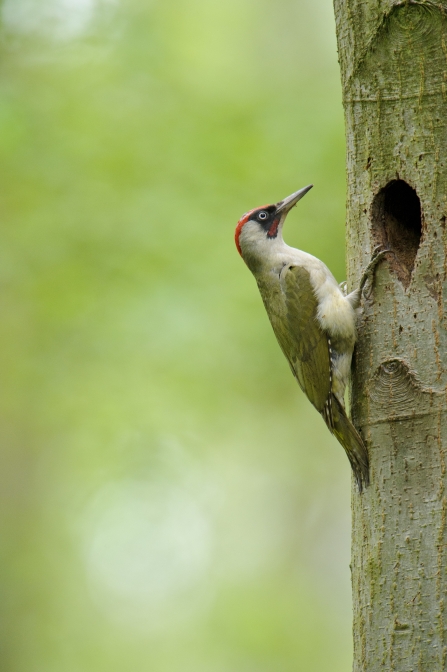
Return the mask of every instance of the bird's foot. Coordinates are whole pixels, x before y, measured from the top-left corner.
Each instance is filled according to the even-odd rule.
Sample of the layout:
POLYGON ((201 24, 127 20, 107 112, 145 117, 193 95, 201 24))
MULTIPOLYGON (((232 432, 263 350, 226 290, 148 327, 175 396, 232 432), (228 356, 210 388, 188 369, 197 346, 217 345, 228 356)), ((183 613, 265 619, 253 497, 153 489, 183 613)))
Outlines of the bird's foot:
POLYGON ((360 284, 360 290, 366 300, 370 298, 372 291, 375 271, 378 264, 387 254, 395 254, 392 250, 381 245, 379 245, 374 248, 371 260, 364 272, 360 284))
POLYGON ((345 297, 348 295, 348 291, 347 288, 348 286, 347 281, 342 281, 344 282, 339 283, 339 287, 342 293, 345 297))

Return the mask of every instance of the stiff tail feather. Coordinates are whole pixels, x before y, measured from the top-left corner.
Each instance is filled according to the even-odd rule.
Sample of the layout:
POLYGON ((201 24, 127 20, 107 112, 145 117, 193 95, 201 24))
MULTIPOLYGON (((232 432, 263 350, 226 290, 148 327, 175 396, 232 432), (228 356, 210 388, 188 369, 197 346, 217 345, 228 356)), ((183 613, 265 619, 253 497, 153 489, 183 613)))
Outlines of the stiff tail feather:
POLYGON ((345 410, 336 396, 332 394, 331 404, 332 408, 332 432, 344 448, 351 465, 360 493, 363 491, 363 483, 366 488, 369 484, 369 459, 365 444, 347 415, 345 410))

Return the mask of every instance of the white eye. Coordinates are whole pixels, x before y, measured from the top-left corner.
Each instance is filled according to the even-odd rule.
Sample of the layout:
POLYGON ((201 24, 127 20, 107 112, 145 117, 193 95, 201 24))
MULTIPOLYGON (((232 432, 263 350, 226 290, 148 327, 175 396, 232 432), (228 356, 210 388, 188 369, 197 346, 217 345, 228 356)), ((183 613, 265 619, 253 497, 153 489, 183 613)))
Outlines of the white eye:
POLYGON ((263 221, 267 220, 269 215, 268 214, 267 212, 263 211, 261 211, 257 216, 258 220, 263 221))

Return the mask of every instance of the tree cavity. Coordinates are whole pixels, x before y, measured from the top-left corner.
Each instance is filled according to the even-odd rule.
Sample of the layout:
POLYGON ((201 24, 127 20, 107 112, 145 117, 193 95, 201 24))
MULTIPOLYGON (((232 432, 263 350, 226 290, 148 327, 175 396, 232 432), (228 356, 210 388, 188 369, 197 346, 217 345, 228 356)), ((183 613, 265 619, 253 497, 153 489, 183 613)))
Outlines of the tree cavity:
POLYGON ((371 211, 372 219, 372 233, 375 244, 385 247, 393 251, 395 255, 389 255, 388 258, 391 271, 395 273, 406 289, 409 285, 422 235, 422 220, 420 200, 415 190, 403 180, 397 179, 389 182, 386 186, 382 188, 374 198, 371 211))

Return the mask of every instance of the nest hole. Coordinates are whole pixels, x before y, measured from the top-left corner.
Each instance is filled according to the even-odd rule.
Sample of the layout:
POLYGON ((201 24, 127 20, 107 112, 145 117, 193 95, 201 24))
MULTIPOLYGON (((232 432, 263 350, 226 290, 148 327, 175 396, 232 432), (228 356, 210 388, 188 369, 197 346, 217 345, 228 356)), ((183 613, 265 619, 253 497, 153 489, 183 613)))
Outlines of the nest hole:
POLYGON ((372 206, 372 232, 375 245, 381 245, 393 251, 395 255, 389 255, 390 269, 394 272, 405 287, 409 286, 422 235, 422 217, 420 200, 415 190, 403 180, 392 180, 375 196, 372 206))

